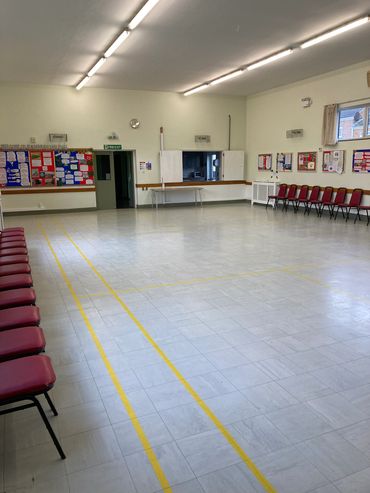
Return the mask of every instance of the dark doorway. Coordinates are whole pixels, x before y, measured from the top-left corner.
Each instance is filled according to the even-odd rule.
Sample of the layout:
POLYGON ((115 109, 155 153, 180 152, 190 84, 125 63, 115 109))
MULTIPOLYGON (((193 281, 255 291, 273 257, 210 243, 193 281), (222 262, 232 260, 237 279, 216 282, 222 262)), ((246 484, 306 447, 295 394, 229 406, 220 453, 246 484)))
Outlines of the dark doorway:
POLYGON ((116 208, 126 208, 135 207, 134 179, 133 170, 133 151, 118 151, 113 153, 114 161, 115 184, 116 198, 116 208))

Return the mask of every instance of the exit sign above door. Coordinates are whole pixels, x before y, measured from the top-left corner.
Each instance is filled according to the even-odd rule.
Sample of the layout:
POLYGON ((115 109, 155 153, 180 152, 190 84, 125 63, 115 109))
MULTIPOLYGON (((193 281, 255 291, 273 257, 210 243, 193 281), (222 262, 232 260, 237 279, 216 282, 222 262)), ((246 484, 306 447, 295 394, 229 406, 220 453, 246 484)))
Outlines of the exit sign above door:
POLYGON ((122 150, 122 145, 118 144, 105 144, 104 146, 104 150, 122 150))

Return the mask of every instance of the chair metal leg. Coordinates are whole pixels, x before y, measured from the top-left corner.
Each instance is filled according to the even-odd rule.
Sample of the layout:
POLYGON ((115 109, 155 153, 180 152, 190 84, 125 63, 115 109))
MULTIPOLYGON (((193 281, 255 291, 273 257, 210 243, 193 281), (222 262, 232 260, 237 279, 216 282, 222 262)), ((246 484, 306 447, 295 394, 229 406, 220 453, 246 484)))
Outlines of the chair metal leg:
POLYGON ((58 452, 62 460, 66 459, 66 457, 62 448, 51 426, 43 409, 41 405, 36 397, 35 396, 32 400, 38 409, 39 412, 49 433, 58 452))
POLYGON ((46 399, 48 403, 50 408, 52 411, 54 415, 54 416, 58 416, 58 413, 50 397, 47 392, 44 393, 45 399, 46 399))

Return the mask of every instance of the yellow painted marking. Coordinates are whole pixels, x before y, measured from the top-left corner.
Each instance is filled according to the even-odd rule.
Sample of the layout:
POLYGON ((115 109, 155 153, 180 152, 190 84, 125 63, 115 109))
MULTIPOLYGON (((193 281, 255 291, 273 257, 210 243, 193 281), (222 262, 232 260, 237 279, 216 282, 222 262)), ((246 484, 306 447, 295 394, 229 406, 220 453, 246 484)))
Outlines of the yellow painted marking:
POLYGON ((101 357, 124 407, 138 436, 151 465, 162 488, 166 493, 170 493, 173 491, 166 476, 146 435, 144 430, 141 425, 133 407, 124 390, 120 382, 118 377, 113 368, 99 339, 96 334, 84 309, 79 298, 76 293, 46 233, 44 229, 40 228, 45 239, 58 267, 60 271, 61 275, 71 294, 90 334, 101 357))
POLYGON ((101 281, 131 319, 136 325, 144 336, 157 352, 162 359, 172 371, 178 379, 223 436, 240 457, 262 486, 267 493, 277 493, 277 491, 258 468, 238 443, 227 429, 203 400, 200 396, 171 361, 165 353, 152 337, 142 324, 116 292, 99 272, 85 254, 66 231, 65 235, 74 246, 84 260, 95 274, 101 281))

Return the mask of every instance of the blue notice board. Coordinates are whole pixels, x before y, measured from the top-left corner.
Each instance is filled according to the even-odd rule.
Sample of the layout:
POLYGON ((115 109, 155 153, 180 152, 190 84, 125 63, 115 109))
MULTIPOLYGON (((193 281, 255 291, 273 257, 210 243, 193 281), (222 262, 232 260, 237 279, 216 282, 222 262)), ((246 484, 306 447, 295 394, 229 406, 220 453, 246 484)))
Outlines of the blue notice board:
POLYGON ((56 182, 58 186, 65 185, 93 185, 93 165, 92 152, 85 150, 64 150, 55 152, 56 182))
POLYGON ((30 180, 29 153, 25 150, 7 150, 3 151, 0 151, 0 187, 27 187, 31 186, 30 180))

